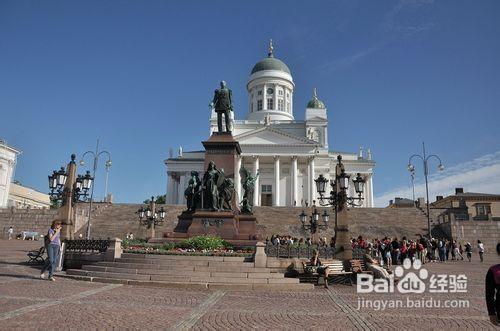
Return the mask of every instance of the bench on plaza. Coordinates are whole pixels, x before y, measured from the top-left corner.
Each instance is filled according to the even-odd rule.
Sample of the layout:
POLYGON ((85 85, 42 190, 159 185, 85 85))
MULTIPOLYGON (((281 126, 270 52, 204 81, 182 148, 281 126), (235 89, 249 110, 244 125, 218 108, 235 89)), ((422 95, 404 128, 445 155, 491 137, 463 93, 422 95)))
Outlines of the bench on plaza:
POLYGON ((351 270, 354 273, 359 273, 372 274, 373 272, 367 268, 365 261, 361 259, 353 259, 348 262, 350 262, 351 270))
MULTIPOLYGON (((352 285, 352 273, 350 270, 346 270, 344 263, 340 260, 333 259, 331 260, 322 260, 321 266, 327 267, 329 272, 328 281, 330 284, 331 282, 336 283, 347 284, 352 285)), ((316 267, 311 265, 309 261, 307 262, 302 262, 304 273, 298 277, 304 282, 313 282, 318 284, 322 276, 317 273, 316 267)))
POLYGON ((41 248, 37 250, 30 251, 27 253, 28 259, 29 257, 28 263, 44 263, 45 261, 44 257, 43 257, 45 253, 45 247, 42 246, 41 248))
POLYGON ((23 231, 22 230, 21 235, 22 240, 26 240, 31 238, 31 240, 37 240, 39 233, 35 231, 23 231))

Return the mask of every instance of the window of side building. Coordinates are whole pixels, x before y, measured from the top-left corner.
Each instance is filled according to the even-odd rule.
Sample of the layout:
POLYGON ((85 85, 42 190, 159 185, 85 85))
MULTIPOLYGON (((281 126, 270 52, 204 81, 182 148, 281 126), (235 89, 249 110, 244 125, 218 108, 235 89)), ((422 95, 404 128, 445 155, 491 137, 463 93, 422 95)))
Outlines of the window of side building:
POLYGON ((477 203, 476 205, 475 203, 476 211, 476 218, 479 219, 488 219, 488 215, 491 214, 491 205, 486 203, 477 203))

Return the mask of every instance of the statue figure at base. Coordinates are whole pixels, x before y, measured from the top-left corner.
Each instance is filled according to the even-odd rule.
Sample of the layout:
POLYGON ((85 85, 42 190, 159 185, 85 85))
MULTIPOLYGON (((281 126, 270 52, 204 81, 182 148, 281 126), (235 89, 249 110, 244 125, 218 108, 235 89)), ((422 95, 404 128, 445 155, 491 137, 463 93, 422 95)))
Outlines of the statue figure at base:
POLYGON ((217 117, 218 131, 220 133, 224 132, 223 129, 222 117, 224 114, 225 122, 225 132, 231 133, 230 120, 230 114, 233 110, 232 99, 232 91, 227 86, 225 81, 221 81, 220 85, 220 89, 216 89, 214 93, 214 97, 212 102, 209 106, 217 113, 217 117))
POLYGON ((243 198, 241 202, 241 213, 252 213, 253 201, 255 183, 259 175, 258 170, 256 175, 252 176, 250 172, 245 167, 241 167, 240 171, 241 177, 241 184, 244 192, 243 194, 243 198))
POLYGON ((201 180, 199 179, 199 175, 197 171, 191 171, 191 178, 188 183, 188 186, 185 191, 185 196, 186 198, 188 211, 194 211, 201 206, 201 180))

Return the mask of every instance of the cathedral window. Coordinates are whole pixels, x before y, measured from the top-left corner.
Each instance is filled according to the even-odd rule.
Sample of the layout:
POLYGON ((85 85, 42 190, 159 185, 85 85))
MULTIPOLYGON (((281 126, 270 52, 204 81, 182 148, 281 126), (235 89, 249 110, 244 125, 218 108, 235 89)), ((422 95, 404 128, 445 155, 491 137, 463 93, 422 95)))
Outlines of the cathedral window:
POLYGON ((287 102, 287 106, 286 109, 287 107, 287 112, 290 112, 290 102, 287 102))
POLYGON ((253 102, 251 102, 250 107, 252 113, 254 111, 253 102))
POLYGON ((262 95, 262 90, 259 90, 257 93, 257 95, 260 95, 258 96, 262 95))
POLYGON ((272 193, 272 185, 261 185, 261 192, 264 193, 272 193))
POLYGON ((261 98, 260 100, 257 100, 257 109, 258 111, 262 110, 263 106, 263 102, 261 98))
POLYGON ((283 111, 284 109, 284 100, 282 99, 278 99, 278 110, 283 111))
POLYGON ((268 100, 267 98, 267 109, 272 110, 274 109, 274 106, 273 99, 269 98, 268 100))
POLYGON ((283 94, 283 90, 279 90, 278 93, 278 95, 283 96, 284 92, 283 94))

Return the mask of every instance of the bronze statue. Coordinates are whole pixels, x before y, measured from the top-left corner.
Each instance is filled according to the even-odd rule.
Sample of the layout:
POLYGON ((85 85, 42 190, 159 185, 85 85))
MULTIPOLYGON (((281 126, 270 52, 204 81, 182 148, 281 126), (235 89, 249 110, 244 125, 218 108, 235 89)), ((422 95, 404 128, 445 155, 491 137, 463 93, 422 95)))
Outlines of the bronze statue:
POLYGON ((185 191, 185 196, 187 201, 187 205, 188 211, 194 211, 200 207, 201 183, 199 177, 199 173, 196 171, 191 171, 191 178, 188 183, 188 186, 185 191))
POLYGON ((251 175, 250 171, 243 167, 242 166, 240 170, 241 178, 241 184, 244 191, 242 200, 241 205, 241 213, 252 213, 254 191, 255 183, 259 175, 258 170, 256 175, 254 176, 251 175))
POLYGON ((224 178, 222 184, 219 188, 219 210, 231 210, 232 208, 231 203, 234 193, 234 184, 232 179, 230 178, 224 178))
POLYGON ((227 86, 225 81, 221 81, 220 85, 220 89, 215 90, 214 95, 213 101, 210 105, 211 109, 214 109, 217 114, 218 132, 223 132, 222 115, 224 115, 225 119, 225 131, 231 133, 230 122, 230 114, 233 110, 232 99, 232 91, 227 86))
POLYGON ((219 202, 219 195, 218 184, 220 173, 216 167, 214 162, 210 160, 207 170, 204 175, 203 180, 203 195, 204 207, 205 209, 218 210, 219 202))

